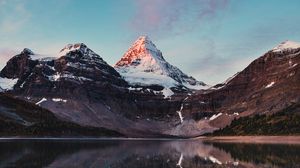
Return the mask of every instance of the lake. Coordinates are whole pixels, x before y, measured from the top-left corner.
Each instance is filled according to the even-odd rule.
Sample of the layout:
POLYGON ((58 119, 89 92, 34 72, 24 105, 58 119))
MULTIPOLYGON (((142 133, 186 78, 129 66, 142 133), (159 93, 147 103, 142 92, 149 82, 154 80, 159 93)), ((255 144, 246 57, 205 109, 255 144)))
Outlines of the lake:
POLYGON ((66 168, 73 167, 96 168, 162 168, 198 168, 203 167, 207 168, 214 167, 264 167, 295 168, 300 167, 300 144, 263 144, 208 142, 204 142, 200 140, 82 140, 60 140, 56 139, 48 140, 20 140, 2 139, 0 142, 0 168, 13 167, 53 167, 58 168, 62 167, 66 168))

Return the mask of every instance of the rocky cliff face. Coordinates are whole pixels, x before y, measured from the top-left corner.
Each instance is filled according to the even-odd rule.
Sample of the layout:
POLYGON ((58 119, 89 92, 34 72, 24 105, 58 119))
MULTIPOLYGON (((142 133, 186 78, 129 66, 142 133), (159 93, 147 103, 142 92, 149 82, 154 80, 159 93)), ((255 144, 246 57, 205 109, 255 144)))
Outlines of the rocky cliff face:
POLYGON ((18 79, 25 80, 20 78, 25 78, 29 76, 34 67, 37 65, 38 61, 30 59, 30 56, 33 55, 33 52, 26 48, 20 53, 20 54, 15 56, 14 58, 9 60, 6 65, 2 70, 0 73, 0 77, 5 78, 14 79, 18 79))
POLYGON ((102 127, 119 132, 126 135, 136 137, 183 136, 188 137, 197 136, 223 127, 230 123, 234 118, 256 114, 268 114, 275 113, 295 103, 299 103, 300 83, 299 67, 300 61, 300 48, 292 42, 285 42, 254 61, 250 65, 226 82, 204 90, 192 90, 182 84, 190 84, 181 71, 168 64, 163 58, 161 53, 149 39, 143 37, 136 42, 116 65, 115 69, 109 65, 98 55, 82 43, 68 45, 61 50, 59 58, 33 60, 34 53, 27 48, 20 54, 12 58, 1 72, 0 84, 2 88, 2 80, 6 81, 11 80, 18 81, 13 85, 13 90, 6 91, 16 96, 52 111, 60 119, 76 123, 85 126, 102 127), (132 76, 134 80, 127 78, 132 76), (155 81, 161 81, 161 85, 155 81))

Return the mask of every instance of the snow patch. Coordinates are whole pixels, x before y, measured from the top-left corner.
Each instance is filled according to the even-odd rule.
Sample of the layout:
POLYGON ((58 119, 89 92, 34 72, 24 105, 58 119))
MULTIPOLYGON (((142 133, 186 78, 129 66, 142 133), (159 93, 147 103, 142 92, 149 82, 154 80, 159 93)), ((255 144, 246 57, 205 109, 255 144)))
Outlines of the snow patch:
POLYGON ((276 52, 280 52, 288 50, 296 49, 300 48, 300 43, 291 41, 285 41, 281 43, 270 51, 276 52))
POLYGON ((36 103, 36 105, 39 105, 44 102, 48 100, 46 98, 42 98, 41 100, 36 103))
POLYGON ((182 153, 177 164, 177 166, 180 166, 178 167, 182 168, 183 155, 182 153))
POLYGON ((17 83, 18 79, 17 77, 16 79, 2 78, 0 76, 0 88, 2 88, 4 90, 12 90, 15 84, 17 83))
POLYGON ((69 79, 73 79, 79 81, 92 81, 92 79, 87 78, 80 76, 76 76, 70 73, 63 74, 59 73, 57 73, 51 76, 48 76, 48 79, 51 81, 58 81, 63 78, 69 79))
POLYGON ((131 91, 140 91, 144 88, 139 88, 129 87, 128 90, 131 91))
POLYGON ((216 163, 220 165, 223 163, 214 157, 212 156, 207 157, 210 159, 208 160, 210 160, 214 163, 216 163))
POLYGON ((23 88, 25 83, 27 82, 25 80, 20 86, 20 88, 23 88))
POLYGON ((57 57, 48 55, 38 54, 34 54, 30 56, 30 59, 33 60, 38 60, 44 62, 52 61, 53 60, 57 59, 57 57))
POLYGON ((168 88, 165 88, 161 91, 164 96, 165 100, 167 98, 170 98, 174 93, 172 90, 168 88))
POLYGON ((184 99, 183 100, 181 104, 181 106, 179 110, 178 112, 177 110, 178 115, 180 119, 181 123, 183 123, 184 116, 183 118, 182 113, 182 111, 184 107, 184 103, 187 99, 188 101, 189 96, 191 96, 191 94, 187 94, 189 95, 184 99))
MULTIPOLYGON (((159 85, 164 87, 165 88, 161 91, 154 91, 155 94, 162 93, 164 96, 164 98, 168 98, 172 96, 175 93, 169 88, 174 87, 177 85, 177 82, 171 78, 170 77, 156 74, 143 72, 137 72, 135 73, 121 73, 121 74, 126 81, 132 85, 148 86, 155 85, 159 85)), ((139 91, 143 89, 141 88, 136 88, 131 87, 127 88, 131 91, 133 90, 135 91, 139 91)))
POLYGON ((181 111, 177 111, 178 114, 180 119, 181 123, 183 123, 183 117, 181 111))
POLYGON ((288 77, 294 76, 295 74, 295 72, 293 72, 289 74, 288 77))
POLYGON ((151 85, 158 85, 169 88, 174 87, 177 85, 177 82, 173 79, 167 76, 157 74, 153 73, 141 72, 136 72, 130 71, 132 70, 125 72, 120 70, 118 71, 121 75, 126 81, 132 85, 150 86, 151 85))
POLYGON ((212 120, 210 121, 214 120, 222 115, 222 113, 217 113, 219 114, 215 114, 211 117, 210 118, 209 120, 212 120))
POLYGON ((197 90, 209 89, 211 86, 209 85, 199 85, 201 84, 192 85, 188 83, 184 82, 183 85, 188 88, 190 89, 197 90))
POLYGON ((59 56, 64 56, 68 54, 68 53, 72 51, 79 50, 82 44, 80 43, 76 44, 69 44, 64 47, 59 53, 59 56))
POLYGON ((290 59, 289 61, 289 65, 291 68, 292 64, 292 61, 290 59))
POLYGON ((273 86, 275 83, 273 80, 272 82, 268 84, 265 88, 269 88, 273 86))
POLYGON ((67 101, 67 100, 59 98, 52 98, 52 101, 57 102, 61 102, 66 103, 67 101))
POLYGON ((61 77, 60 73, 56 72, 58 73, 53 74, 55 75, 49 76, 48 75, 48 79, 51 81, 58 81, 61 77))

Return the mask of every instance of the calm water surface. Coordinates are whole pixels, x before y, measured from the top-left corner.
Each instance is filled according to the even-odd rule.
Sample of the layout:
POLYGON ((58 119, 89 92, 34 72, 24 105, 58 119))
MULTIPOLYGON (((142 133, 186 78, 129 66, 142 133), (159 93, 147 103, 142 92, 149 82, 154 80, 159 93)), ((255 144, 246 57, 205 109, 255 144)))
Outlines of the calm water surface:
POLYGON ((101 167, 106 168, 184 168, 239 167, 261 167, 265 168, 269 167, 290 168, 300 168, 300 145, 251 144, 231 143, 204 143, 198 140, 164 141, 137 141, 115 140, 111 141, 59 140, 0 140, 0 168, 13 167, 28 167, 32 168, 37 167, 71 168, 72 167, 97 168, 101 167))

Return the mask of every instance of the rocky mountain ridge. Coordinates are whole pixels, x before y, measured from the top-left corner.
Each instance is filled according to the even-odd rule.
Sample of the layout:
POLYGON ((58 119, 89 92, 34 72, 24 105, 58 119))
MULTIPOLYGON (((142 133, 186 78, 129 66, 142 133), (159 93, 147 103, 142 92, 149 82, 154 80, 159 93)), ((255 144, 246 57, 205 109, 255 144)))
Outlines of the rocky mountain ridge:
POLYGON ((28 49, 11 59, 0 73, 0 79, 6 82, 12 80, 17 83, 11 83, 12 90, 6 89, 7 93, 36 104, 53 112, 59 119, 85 126, 99 127, 114 130, 128 136, 135 137, 151 137, 172 136, 193 137, 222 128, 229 124, 233 119, 258 114, 270 114, 275 113, 295 103, 299 103, 300 83, 299 67, 300 59, 300 47, 297 47, 297 43, 288 41, 281 44, 254 61, 250 65, 226 82, 207 89, 195 90, 182 85, 191 79, 165 61, 161 53, 147 37, 141 37, 113 68, 107 64, 99 55, 95 53, 84 44, 80 43, 66 46, 61 51, 61 57, 54 59, 32 59, 34 53, 28 49), (163 86, 153 82, 148 85, 144 83, 133 83, 125 77, 129 71, 139 75, 133 77, 141 81, 153 75, 162 76, 175 81, 175 85, 167 86, 167 80, 163 80, 163 86), (161 61, 163 66, 157 62, 157 58, 161 61), (171 75, 175 73, 178 78, 171 75))

